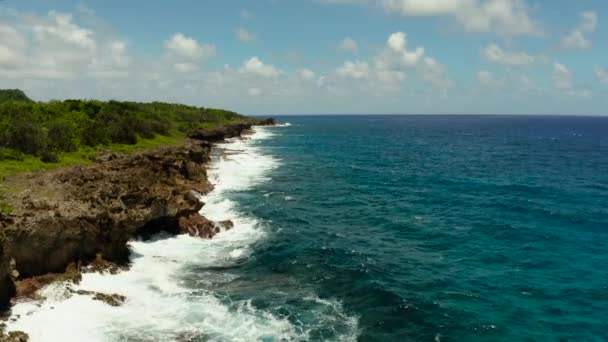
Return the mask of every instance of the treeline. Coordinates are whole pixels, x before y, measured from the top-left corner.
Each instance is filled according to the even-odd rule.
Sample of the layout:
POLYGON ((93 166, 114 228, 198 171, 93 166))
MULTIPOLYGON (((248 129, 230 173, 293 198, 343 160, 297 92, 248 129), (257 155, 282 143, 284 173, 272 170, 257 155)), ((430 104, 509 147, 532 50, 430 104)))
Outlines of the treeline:
POLYGON ((153 138, 156 134, 167 135, 174 131, 186 132, 203 127, 246 118, 236 113, 222 110, 156 102, 150 103, 123 102, 113 101, 105 102, 92 100, 88 101, 78 100, 54 101, 43 103, 11 100, 0 102, 0 159, 17 159, 23 154, 39 156, 43 162, 56 162, 60 152, 73 152, 84 146, 95 147, 113 143, 124 144, 136 144, 139 138, 153 138))

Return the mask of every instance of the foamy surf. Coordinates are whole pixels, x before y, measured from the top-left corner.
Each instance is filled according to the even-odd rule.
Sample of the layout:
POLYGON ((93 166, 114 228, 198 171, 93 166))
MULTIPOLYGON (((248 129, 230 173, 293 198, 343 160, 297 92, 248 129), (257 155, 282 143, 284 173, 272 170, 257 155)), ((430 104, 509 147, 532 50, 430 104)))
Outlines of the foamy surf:
POLYGON ((114 275, 94 273, 84 274, 80 284, 58 283, 47 286, 40 293, 47 300, 22 302, 14 306, 7 322, 7 331, 20 330, 29 334, 31 341, 257 341, 288 341, 309 339, 306 327, 296 326, 289 320, 255 308, 249 300, 234 302, 223 298, 213 291, 214 287, 233 281, 237 276, 228 272, 201 274, 201 269, 231 267, 237 265, 251 255, 256 244, 268 235, 262 221, 239 212, 237 204, 227 194, 248 190, 267 180, 271 171, 279 165, 279 160, 263 153, 257 145, 257 141, 273 137, 272 128, 258 128, 248 139, 232 139, 215 149, 208 171, 209 179, 215 186, 212 192, 201 198, 206 203, 200 213, 214 221, 233 220, 234 228, 219 234, 209 241, 185 236, 160 236, 150 241, 134 241, 130 243, 132 251, 130 270, 114 275), (102 302, 93 300, 91 296, 73 294, 79 290, 125 295, 126 301, 120 306, 114 307, 102 302))

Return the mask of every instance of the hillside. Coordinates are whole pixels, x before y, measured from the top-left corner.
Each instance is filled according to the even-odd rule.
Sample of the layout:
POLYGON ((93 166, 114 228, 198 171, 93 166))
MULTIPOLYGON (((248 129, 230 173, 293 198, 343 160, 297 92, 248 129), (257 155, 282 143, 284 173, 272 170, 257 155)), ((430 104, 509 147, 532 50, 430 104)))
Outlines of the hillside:
POLYGON ((231 111, 158 102, 149 103, 85 100, 72 100, 44 102, 32 102, 21 90, 4 90, 0 92, 3 99, 10 99, 14 101, 0 100, 0 178, 23 171, 33 171, 78 163, 86 163, 95 158, 98 150, 103 149, 126 152, 170 144, 176 144, 183 140, 188 132, 203 128, 208 128, 233 122, 247 122, 253 120, 231 111))
POLYGON ((22 90, 16 89, 0 89, 0 103, 3 103, 9 101, 31 102, 33 102, 22 90))

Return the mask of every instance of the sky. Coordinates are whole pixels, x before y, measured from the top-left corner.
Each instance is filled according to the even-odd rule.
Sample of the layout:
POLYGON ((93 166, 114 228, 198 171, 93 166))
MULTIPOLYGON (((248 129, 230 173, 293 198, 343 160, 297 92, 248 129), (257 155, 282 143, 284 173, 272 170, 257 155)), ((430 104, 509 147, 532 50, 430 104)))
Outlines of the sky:
POLYGON ((604 0, 203 0, 142 1, 138 0, 69 1, 60 0, 0 0, 0 88, 19 88, 38 101, 72 98, 178 102, 191 105, 230 109, 245 114, 553 114, 608 115, 608 25, 603 25, 603 18, 608 16, 608 1, 604 0))

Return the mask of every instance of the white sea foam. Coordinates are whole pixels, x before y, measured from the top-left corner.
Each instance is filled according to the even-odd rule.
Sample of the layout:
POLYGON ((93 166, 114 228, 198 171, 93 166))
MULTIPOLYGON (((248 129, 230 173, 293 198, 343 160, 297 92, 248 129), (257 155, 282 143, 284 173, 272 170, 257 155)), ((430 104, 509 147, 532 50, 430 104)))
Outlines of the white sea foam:
MULTIPOLYGON (((49 285, 40 292, 47 300, 22 302, 14 306, 7 324, 7 331, 20 330, 28 333, 32 341, 183 341, 191 339, 213 341, 308 340, 307 332, 293 325, 289 321, 253 307, 249 301, 234 303, 223 301, 217 294, 188 282, 197 277, 188 277, 188 272, 196 272, 193 268, 233 266, 250 255, 255 244, 266 236, 263 224, 256 219, 239 213, 235 203, 226 197, 229 192, 246 190, 268 179, 270 171, 278 165, 278 159, 263 154, 255 145, 256 140, 267 139, 273 135, 270 128, 259 128, 247 139, 234 139, 219 146, 208 171, 211 182, 215 184, 214 191, 201 198, 206 204, 200 212, 212 220, 233 220, 234 228, 219 234, 209 241, 186 236, 160 237, 152 241, 131 241, 132 265, 129 271, 113 275, 94 273, 84 274, 80 285, 61 283, 49 285), (92 299, 91 295, 73 295, 68 289, 84 290, 123 295, 127 298, 123 305, 116 307, 92 299), (239 153, 221 153, 222 148, 239 153)), ((228 282, 234 279, 232 275, 226 272, 219 281, 228 282)))

